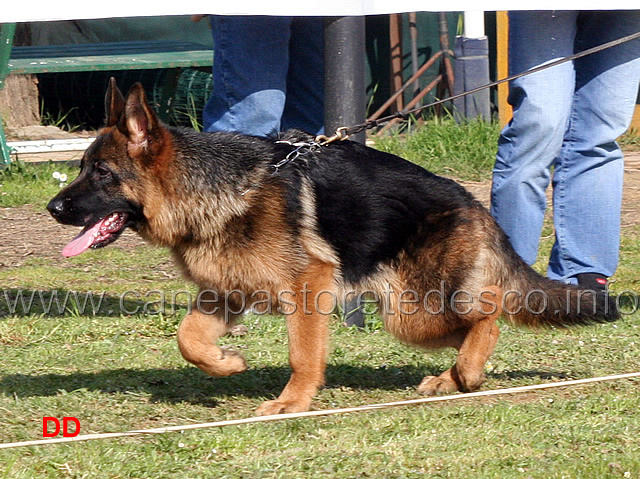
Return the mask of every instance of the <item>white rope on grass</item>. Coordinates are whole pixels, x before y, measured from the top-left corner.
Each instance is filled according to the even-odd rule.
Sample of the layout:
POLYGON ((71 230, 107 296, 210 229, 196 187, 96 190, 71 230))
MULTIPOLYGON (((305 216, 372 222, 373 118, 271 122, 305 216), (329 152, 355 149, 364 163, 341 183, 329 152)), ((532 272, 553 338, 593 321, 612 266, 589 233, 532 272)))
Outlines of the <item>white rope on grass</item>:
POLYGON ((394 407, 486 397, 517 394, 533 391, 581 385, 625 379, 640 378, 640 372, 629 373, 557 382, 460 394, 422 398, 392 402, 351 407, 345 408, 331 409, 246 418, 194 424, 181 425, 121 432, 88 434, 68 437, 7 443, 0 443, 0 449, 5 449, 29 446, 35 446, 86 441, 102 439, 131 437, 161 434, 171 432, 259 423, 271 422, 297 418, 316 417, 385 409, 394 407))

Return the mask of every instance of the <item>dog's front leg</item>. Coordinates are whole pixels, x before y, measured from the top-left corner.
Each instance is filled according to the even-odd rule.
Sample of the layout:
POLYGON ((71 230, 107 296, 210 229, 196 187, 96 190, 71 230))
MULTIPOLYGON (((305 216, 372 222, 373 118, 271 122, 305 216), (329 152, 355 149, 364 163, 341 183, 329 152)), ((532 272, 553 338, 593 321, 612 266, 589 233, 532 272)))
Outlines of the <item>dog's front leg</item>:
POLYGON ((288 383, 277 399, 264 402, 256 411, 256 415, 267 415, 308 411, 313 397, 324 383, 329 333, 328 323, 329 317, 336 305, 336 300, 333 275, 334 268, 329 265, 318 263, 310 265, 299 279, 294 290, 296 294, 295 309, 287 318, 290 358, 292 373, 288 383))
POLYGON ((179 348, 182 355, 186 360, 192 363, 209 375, 219 377, 240 373, 248 368, 242 355, 234 351, 222 349, 216 345, 218 338, 225 335, 233 325, 235 319, 235 315, 228 314, 227 305, 212 292, 205 291, 200 293, 198 301, 194 304, 190 313, 185 316, 178 329, 177 336, 179 348))

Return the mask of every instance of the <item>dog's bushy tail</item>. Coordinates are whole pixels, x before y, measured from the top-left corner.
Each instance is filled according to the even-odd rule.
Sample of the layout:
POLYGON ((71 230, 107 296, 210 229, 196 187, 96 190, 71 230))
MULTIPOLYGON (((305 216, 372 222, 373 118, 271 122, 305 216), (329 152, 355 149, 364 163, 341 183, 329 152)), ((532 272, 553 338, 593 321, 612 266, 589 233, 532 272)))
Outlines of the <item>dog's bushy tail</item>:
POLYGON ((620 318, 615 298, 609 294, 608 290, 598 291, 551 280, 537 273, 518 256, 505 237, 506 247, 503 243, 504 267, 502 279, 503 301, 503 311, 506 317, 517 325, 534 328, 545 327, 567 327, 615 321, 620 318))

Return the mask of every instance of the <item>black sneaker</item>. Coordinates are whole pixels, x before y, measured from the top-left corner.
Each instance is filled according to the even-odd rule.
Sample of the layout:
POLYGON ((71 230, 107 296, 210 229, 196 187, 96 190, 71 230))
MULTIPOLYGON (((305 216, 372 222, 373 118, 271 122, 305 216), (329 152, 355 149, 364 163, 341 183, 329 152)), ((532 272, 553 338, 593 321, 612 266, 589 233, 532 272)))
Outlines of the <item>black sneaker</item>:
POLYGON ((605 308, 605 314, 609 320, 615 320, 619 318, 619 312, 617 306, 616 298, 608 292, 608 278, 598 273, 584 273, 576 275, 576 278, 580 289, 588 291, 595 291, 596 297, 600 296, 604 296, 605 308))
POLYGON ((576 275, 576 278, 580 287, 588 290, 592 290, 598 292, 605 292, 607 289, 607 284, 608 282, 606 277, 600 274, 594 273, 584 273, 576 275))

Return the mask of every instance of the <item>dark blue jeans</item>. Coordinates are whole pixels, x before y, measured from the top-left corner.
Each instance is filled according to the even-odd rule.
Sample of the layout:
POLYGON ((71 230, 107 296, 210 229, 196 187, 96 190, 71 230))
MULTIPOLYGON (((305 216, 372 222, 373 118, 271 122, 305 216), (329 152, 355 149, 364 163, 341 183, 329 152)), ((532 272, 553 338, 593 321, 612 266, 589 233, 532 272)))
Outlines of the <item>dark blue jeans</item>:
POLYGON ((268 136, 290 128, 298 128, 313 134, 322 133, 324 120, 323 19, 319 17, 218 16, 211 16, 214 45, 213 92, 205 108, 203 115, 205 131, 231 131, 260 136, 268 136))

